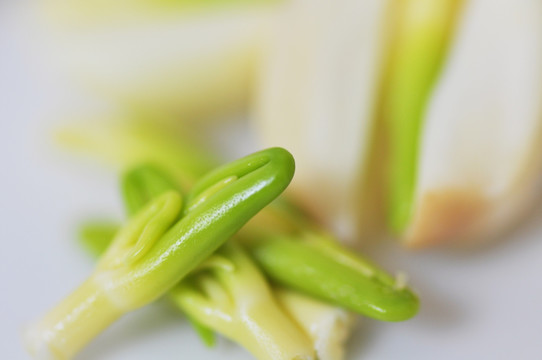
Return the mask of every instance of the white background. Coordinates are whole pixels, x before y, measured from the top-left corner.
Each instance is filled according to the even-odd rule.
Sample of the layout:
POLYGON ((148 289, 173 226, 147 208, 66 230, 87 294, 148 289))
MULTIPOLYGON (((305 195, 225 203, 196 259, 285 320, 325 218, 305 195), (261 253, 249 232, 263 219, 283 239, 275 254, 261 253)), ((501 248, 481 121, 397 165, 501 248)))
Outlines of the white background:
MULTIPOLYGON (((9 360, 28 359, 20 339, 23 326, 35 319, 68 293, 90 273, 93 263, 78 247, 75 240, 76 223, 91 216, 110 216, 120 219, 122 213, 115 174, 92 164, 76 160, 56 149, 51 139, 55 125, 52 116, 69 107, 79 107, 84 98, 53 72, 45 71, 34 48, 28 46, 31 24, 20 21, 6 2, 0 2, 0 187, 2 197, 0 203, 0 358, 9 360)), ((542 206, 538 206, 519 228, 488 247, 474 252, 453 253, 444 251, 408 253, 392 242, 367 251, 389 270, 404 270, 410 274, 411 282, 421 296, 421 313, 411 321, 395 324, 362 319, 348 345, 348 359, 542 359, 542 206)), ((128 315, 110 328, 81 353, 78 359, 236 359, 250 359, 248 355, 230 342, 223 341, 213 350, 205 349, 183 318, 166 304, 157 303, 128 315)))

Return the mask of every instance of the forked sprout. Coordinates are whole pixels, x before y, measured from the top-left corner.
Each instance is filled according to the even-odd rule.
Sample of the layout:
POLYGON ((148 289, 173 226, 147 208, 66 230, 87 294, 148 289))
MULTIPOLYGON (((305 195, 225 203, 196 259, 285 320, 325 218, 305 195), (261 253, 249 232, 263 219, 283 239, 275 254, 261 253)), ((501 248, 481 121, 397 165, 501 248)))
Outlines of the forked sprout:
POLYGON ((177 220, 182 208, 180 193, 169 191, 152 200, 125 225, 115 238, 92 274, 82 285, 46 315, 27 332, 27 345, 31 354, 40 358, 51 357, 63 359, 72 357, 99 333, 125 313, 154 301, 177 283, 235 233, 253 216, 282 192, 291 180, 294 170, 293 157, 286 151, 279 148, 272 148, 251 155, 214 170, 195 184, 187 198, 189 203, 222 179, 234 176, 238 179, 221 188, 207 198, 204 203, 188 211, 183 211, 181 219, 177 220))

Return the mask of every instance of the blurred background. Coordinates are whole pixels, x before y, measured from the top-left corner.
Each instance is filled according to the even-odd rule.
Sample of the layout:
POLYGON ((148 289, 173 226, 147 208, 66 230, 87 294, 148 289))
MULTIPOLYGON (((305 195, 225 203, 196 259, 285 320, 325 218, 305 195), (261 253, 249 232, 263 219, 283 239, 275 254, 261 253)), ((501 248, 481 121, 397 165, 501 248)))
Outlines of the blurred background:
MULTIPOLYGON (((41 314, 89 273, 93 263, 74 243, 77 222, 90 216, 123 218, 117 177, 124 168, 149 156, 138 148, 148 139, 123 136, 134 129, 154 128, 222 162, 268 146, 284 146, 296 157, 296 177, 286 194, 346 244, 367 254, 390 271, 405 271, 421 299, 421 314, 406 323, 390 324, 363 318, 348 343, 346 359, 434 358, 451 359, 538 359, 537 335, 542 331, 542 287, 537 286, 542 267, 542 205, 540 198, 542 167, 542 3, 538 0, 233 0, 221 1, 167 0, 79 1, 57 0, 0 2, 0 86, 2 178, 4 193, 1 228, 4 241, 0 265, 4 293, 0 344, 7 359, 27 359, 19 336, 24 326, 41 314)), ((181 316, 163 304, 154 304, 129 315, 110 328, 81 354, 80 359, 152 359, 182 356, 201 359, 249 359, 249 355, 225 340, 213 351, 205 348, 181 316)))

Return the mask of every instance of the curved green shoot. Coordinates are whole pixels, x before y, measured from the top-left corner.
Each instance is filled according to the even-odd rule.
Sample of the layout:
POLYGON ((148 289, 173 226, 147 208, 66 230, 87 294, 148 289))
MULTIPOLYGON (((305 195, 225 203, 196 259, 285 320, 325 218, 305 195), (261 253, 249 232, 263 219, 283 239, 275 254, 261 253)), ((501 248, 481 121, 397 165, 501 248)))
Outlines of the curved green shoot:
POLYGON ((417 297, 405 286, 371 263, 341 247, 322 238, 316 241, 310 239, 302 240, 298 238, 285 236, 271 238, 265 241, 251 244, 250 250, 259 265, 269 277, 278 283, 292 288, 352 311, 377 319, 387 321, 401 321, 409 319, 417 313, 419 305, 417 297))
MULTIPOLYGON (((292 242, 306 241, 309 237, 312 245, 294 243, 286 246, 297 247, 309 247, 310 251, 317 253, 324 264, 329 263, 331 267, 336 266, 351 275, 340 279, 332 279, 335 288, 341 288, 340 281, 343 287, 353 289, 358 285, 352 287, 350 282, 357 282, 359 278, 365 277, 364 283, 374 288, 379 288, 385 293, 389 293, 384 303, 380 303, 376 295, 371 299, 378 302, 374 304, 374 308, 368 303, 360 308, 360 300, 351 301, 346 297, 328 296, 327 300, 338 306, 344 307, 366 315, 391 320, 403 320, 407 319, 415 314, 419 305, 417 297, 406 289, 402 291, 397 291, 393 277, 386 275, 381 278, 373 278, 373 273, 386 273, 362 258, 338 245, 333 245, 335 240, 318 241, 317 238, 323 237, 322 232, 312 221, 280 198, 259 213, 240 230, 239 237, 250 252, 253 244, 269 246, 270 242, 260 244, 260 239, 268 239, 286 237, 292 242), (326 254, 333 246, 341 250, 332 251, 334 255, 326 254), (390 300, 397 296, 397 304, 390 300), (393 309, 396 305, 403 310, 393 309)), ((294 269, 305 261, 306 254, 301 250, 289 252, 289 258, 282 262, 277 260, 273 262, 274 272, 281 272, 291 288, 298 288, 293 282, 299 282, 300 290, 307 286, 303 277, 291 277, 293 271, 291 267, 295 265, 294 269)), ((171 168, 175 168, 176 178, 186 178, 183 174, 182 158, 192 158, 201 151, 196 148, 190 151, 179 150, 168 153, 163 159, 159 153, 153 152, 153 157, 159 159, 158 165, 168 164, 162 169, 169 173, 171 168)), ((222 182, 233 174, 224 174, 214 178, 210 185, 215 185, 222 182)), ((316 282, 318 286, 324 286, 316 277, 309 282, 316 282)), ((194 203, 196 195, 186 202, 194 203)), ((280 278, 278 273, 274 281, 281 282, 280 278)), ((314 294, 323 299, 325 294, 314 294)), ((187 173, 191 173, 191 169, 187 167, 187 173)), ((147 146, 149 152, 153 146, 147 146)), ((145 157, 140 160, 146 162, 145 157)), ((363 288, 357 287, 362 292, 363 288)), ((363 292, 357 296, 363 296, 363 292)), ((264 265, 259 263, 264 269, 264 265)))
MULTIPOLYGON (((103 254, 112 242, 115 235, 122 226, 112 221, 90 221, 81 224, 79 234, 79 240, 83 247, 92 255, 97 259, 103 254)), ((205 345, 211 347, 215 345, 215 335, 213 331, 197 321, 197 320, 187 315, 189 321, 200 338, 205 345)), ((129 208, 135 209, 138 204, 136 201, 126 202, 127 200, 125 196, 125 205, 129 208)), ((153 167, 142 166, 137 168, 137 172, 141 172, 147 170, 154 171, 153 167)), ((129 171, 123 178, 123 185, 130 178, 133 171, 129 171)), ((212 256, 204 261, 200 266, 204 266, 212 260, 212 256)), ((139 210, 148 203, 141 201, 139 210)), ((157 192, 156 197, 162 195, 166 190, 157 192)), ((141 196, 136 196, 135 199, 142 200, 145 198, 141 196)), ((131 194, 131 192, 126 192, 123 194, 131 194)), ((153 189, 159 189, 154 186, 153 189)))
MULTIPOLYGON (((369 261, 339 245, 337 241, 319 229, 305 216, 289 204, 278 199, 259 213, 239 232, 238 236, 267 275, 278 283, 306 293, 336 305, 367 316, 386 321, 401 321, 409 319, 417 313, 419 305, 418 298, 408 288, 398 287, 396 279, 369 261)), ((231 181, 231 174, 218 174, 209 179, 205 186, 206 191, 199 191, 186 202, 196 204, 231 181)), ((187 205, 184 210, 189 209, 192 205, 187 205)), ((152 189, 153 185, 149 184, 148 188, 152 189)))
MULTIPOLYGON (((274 288, 273 292, 281 307, 303 330, 310 337, 318 359, 323 360, 336 360, 344 358, 344 345, 354 322, 353 314, 345 310, 289 289, 283 288, 274 288)), ((167 298, 183 311, 189 321, 205 345, 210 347, 214 345, 216 340, 214 330, 221 331, 221 327, 218 327, 213 323, 206 326, 184 308, 183 302, 190 300, 181 298, 184 296, 180 286, 168 291, 167 298)), ((95 243, 109 245, 113 237, 110 233, 101 231, 102 227, 111 227, 113 222, 98 223, 92 222, 83 224, 84 231, 80 232, 85 248, 98 257, 103 251, 91 251, 96 248, 95 243), (89 233, 92 236, 84 236, 89 233)), ((235 269, 231 259, 226 258, 222 255, 218 256, 213 255, 206 260, 195 270, 190 274, 201 274, 199 275, 190 275, 192 283, 187 285, 191 291, 201 289, 202 285, 198 284, 197 280, 205 270, 210 278, 214 276, 208 270, 217 270, 231 272, 235 269)), ((191 305, 209 308, 209 303, 196 302, 191 305)), ((240 335, 231 335, 231 330, 227 330, 224 334, 233 340, 240 335)), ((253 288, 254 284, 247 282, 246 286, 253 288)), ((138 171, 143 171, 146 166, 141 166, 138 171)), ((244 338, 244 343, 250 342, 248 338, 244 338)), ((213 321, 209 316, 206 321, 213 321)), ((237 279, 241 285, 242 280, 237 279)), ((183 279, 181 283, 188 281, 183 279)), ((252 348, 257 347, 253 343, 252 348)), ((219 302, 215 297, 214 301, 219 302)), ((219 282, 215 276, 214 279, 219 282)))
MULTIPOLYGON (((288 286, 352 311, 381 320, 400 321, 408 319, 415 315, 419 306, 417 297, 409 290, 398 286, 396 279, 365 259, 346 249, 328 235, 315 228, 308 219, 287 204, 279 202, 261 212, 242 229, 238 235, 267 275, 280 284, 288 286)), ((206 204, 201 201, 231 182, 233 178, 220 173, 203 186, 207 189, 188 201, 194 204, 206 204)), ((148 184, 149 189, 157 188, 152 184, 148 184)), ((185 210, 189 209, 195 205, 186 205, 185 210)), ((125 203, 130 204, 130 199, 126 199, 125 203)), ((154 196, 161 195, 157 191, 154 196)))
MULTIPOLYGON (((200 336, 208 346, 214 343, 214 334, 209 327, 240 343, 260 359, 276 359, 313 358, 312 345, 307 337, 280 308, 276 302, 266 281, 257 268, 239 246, 227 245, 207 259, 185 280, 168 292, 168 298, 184 311, 200 336), (198 289, 207 289, 206 298, 204 302, 198 289)), ((124 200, 128 212, 137 212, 151 200, 172 189, 172 184, 159 178, 156 168, 148 165, 144 165, 126 173, 122 180, 124 200)), ((215 193, 237 179, 237 175, 228 177, 226 181, 219 181, 194 197, 194 205, 187 207, 187 213, 199 206, 205 206, 205 201, 215 193)), ((217 172, 217 178, 221 178, 223 173, 217 172)))
POLYGON ((41 358, 65 359, 72 357, 91 340, 124 313, 135 307, 131 295, 138 297, 135 301, 152 300, 159 295, 140 287, 138 281, 131 275, 131 270, 139 268, 139 263, 132 250, 145 244, 155 242, 165 229, 170 226, 181 210, 181 200, 179 195, 173 192, 169 192, 151 202, 118 233, 111 246, 109 246, 96 271, 71 294, 50 311, 27 331, 25 340, 30 353, 41 358), (145 238, 141 237, 149 225, 145 238), (131 260, 136 260, 134 264, 131 260))
POLYGON ((78 289, 40 320, 27 334, 27 342, 30 352, 34 355, 44 352, 55 358, 71 358, 94 337, 124 313, 147 304, 162 295, 211 254, 249 220, 254 215, 283 191, 293 177, 294 165, 291 155, 283 149, 273 148, 256 153, 222 167, 201 179, 201 183, 195 185, 189 199, 195 197, 212 185, 215 179, 236 176, 237 180, 208 197, 204 204, 187 213, 177 222, 181 209, 181 196, 176 191, 169 191, 154 199, 132 218, 119 232, 99 262, 95 272, 78 289))

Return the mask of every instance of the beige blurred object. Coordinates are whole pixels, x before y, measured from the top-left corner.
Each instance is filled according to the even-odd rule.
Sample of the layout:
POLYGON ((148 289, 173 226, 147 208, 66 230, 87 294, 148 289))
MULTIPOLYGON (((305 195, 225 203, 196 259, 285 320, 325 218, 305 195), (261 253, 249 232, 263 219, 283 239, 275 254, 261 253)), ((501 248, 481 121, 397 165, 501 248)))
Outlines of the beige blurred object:
POLYGON ((147 1, 93 2, 58 0, 49 0, 39 5, 42 22, 42 30, 40 36, 44 49, 62 71, 95 94, 118 104, 144 111, 173 115, 184 121, 200 120, 242 111, 245 107, 253 78, 254 64, 258 57, 260 44, 278 10, 276 6, 225 6, 206 8, 175 6, 168 1, 154 3, 147 1))
POLYGON ((430 101, 420 142, 420 153, 412 222, 404 234, 404 240, 408 246, 418 247, 443 243, 477 242, 494 236, 516 222, 530 207, 540 191, 542 168, 542 40, 542 3, 538 0, 469 0, 467 4, 446 67, 430 101))
POLYGON ((371 192, 366 183, 367 167, 375 105, 378 93, 383 54, 386 42, 388 10, 390 1, 372 0, 365 1, 349 0, 294 0, 278 22, 271 41, 266 49, 260 79, 258 98, 254 109, 256 131, 266 145, 282 146, 290 150, 296 159, 296 176, 290 188, 293 195, 344 239, 351 239, 363 231, 370 231, 375 222, 373 216, 377 203, 367 200, 371 192))
POLYGON ((345 351, 345 344, 356 322, 356 316, 352 313, 340 308, 325 303, 308 296, 298 293, 294 291, 281 288, 276 288, 275 293, 279 302, 286 311, 296 322, 310 337, 313 343, 319 360, 340 360, 344 359, 345 351))
MULTIPOLYGON (((414 166, 414 192, 407 226, 400 229, 398 235, 407 246, 417 247, 491 238, 515 223, 527 211, 539 192, 542 170, 542 14, 542 2, 535 0, 469 0, 461 9, 443 68, 426 102, 419 139, 413 144, 420 148, 414 166)), ((255 108, 255 128, 266 145, 280 145, 290 150, 297 159, 297 172, 290 192, 344 239, 371 237, 383 230, 380 225, 386 214, 381 205, 386 196, 382 189, 390 175, 386 170, 389 131, 379 118, 378 108, 387 91, 386 55, 399 56, 395 51, 431 51, 440 47, 422 46, 413 39, 403 50, 394 48, 391 26, 408 13, 410 26, 427 25, 426 31, 433 31, 430 14, 416 7, 424 2, 380 1, 296 1, 292 2, 280 21, 268 48, 262 70, 259 95, 255 108), (398 11, 403 6, 414 7, 398 11)), ((441 7, 448 9, 454 3, 442 1, 441 7)))

